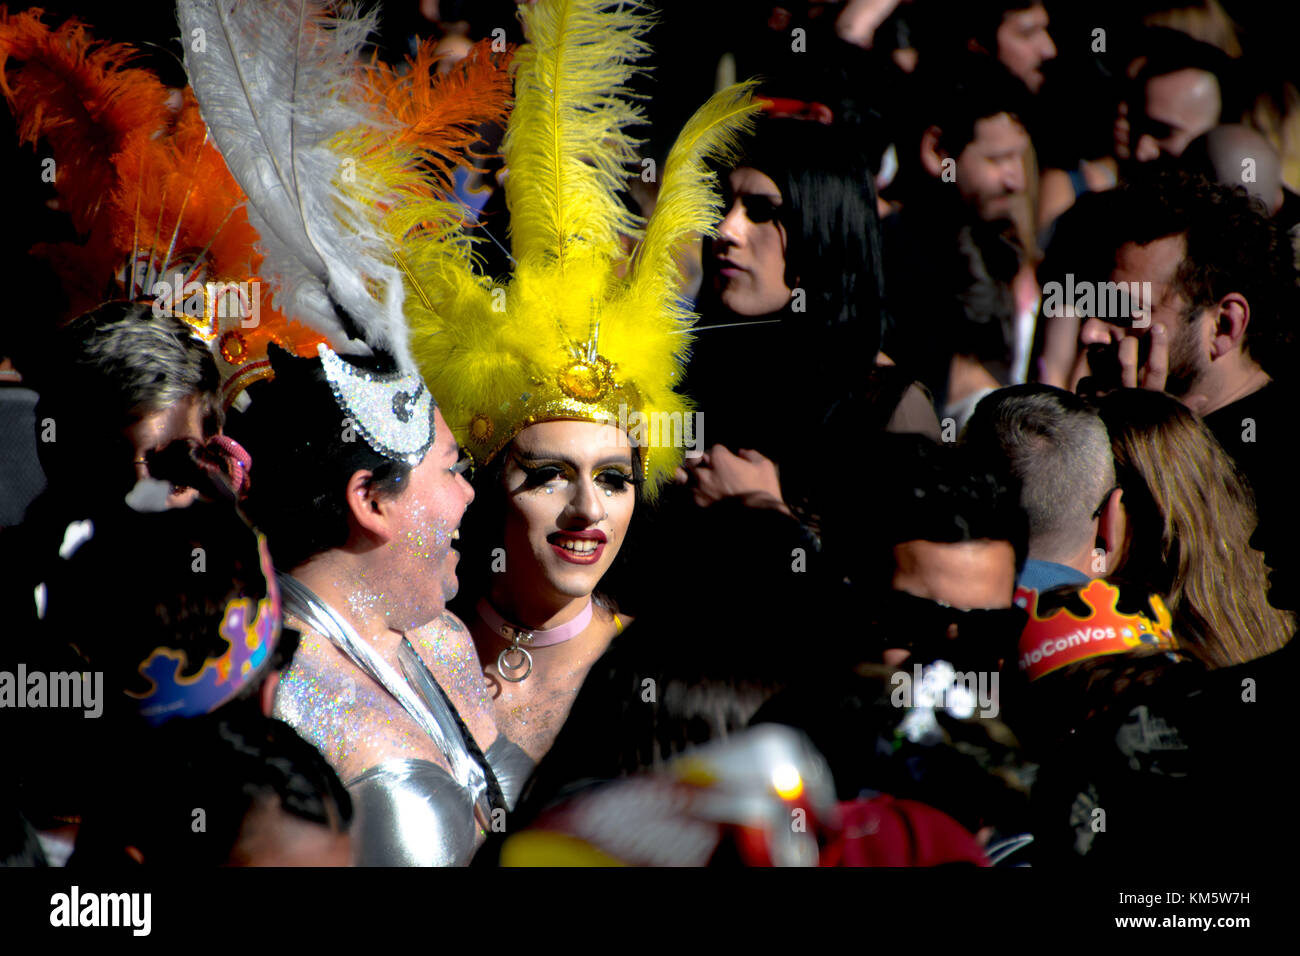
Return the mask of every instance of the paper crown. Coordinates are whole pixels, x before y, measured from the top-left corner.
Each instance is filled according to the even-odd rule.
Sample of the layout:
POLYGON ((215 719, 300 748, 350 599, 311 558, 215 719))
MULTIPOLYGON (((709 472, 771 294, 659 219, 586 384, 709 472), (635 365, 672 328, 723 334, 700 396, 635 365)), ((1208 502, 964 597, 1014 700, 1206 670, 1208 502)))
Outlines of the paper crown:
POLYGON ((686 125, 662 167, 657 205, 646 221, 628 211, 619 196, 629 167, 645 168, 628 128, 644 119, 626 87, 636 60, 648 51, 643 36, 650 24, 641 3, 542 0, 519 9, 530 42, 516 53, 515 101, 502 149, 508 168, 504 186, 510 217, 513 276, 502 284, 478 273, 467 229, 429 229, 418 205, 395 210, 390 227, 400 243, 408 281, 407 312, 412 331, 412 350, 453 431, 480 465, 487 463, 526 426, 544 421, 570 419, 613 425, 642 447, 647 494, 672 474, 690 440, 690 402, 678 392, 695 318, 681 296, 682 279, 676 258, 690 239, 713 231, 722 207, 707 160, 729 158, 756 110, 749 83, 716 94, 686 125))
POLYGON ((1177 650, 1178 644, 1172 632, 1172 616, 1159 596, 1151 595, 1148 600, 1152 615, 1139 612, 1127 614, 1116 609, 1120 598, 1119 587, 1097 578, 1076 593, 1089 611, 1085 616, 1078 616, 1065 606, 1043 616, 1039 611, 1039 593, 1034 589, 1017 588, 1014 602, 1029 611, 1029 620, 1022 633, 1019 644, 1019 668, 1032 681, 1078 661, 1106 655, 1124 653, 1140 648, 1177 650))
POLYGON ((256 602, 250 597, 235 597, 225 605, 218 631, 229 645, 223 654, 206 659, 194 677, 183 677, 180 673, 186 661, 185 653, 173 647, 157 647, 140 666, 138 671, 154 685, 144 694, 128 694, 139 699, 138 712, 150 723, 159 724, 175 717, 190 717, 209 713, 232 699, 252 680, 260 676, 262 668, 276 644, 281 628, 281 605, 280 594, 265 537, 258 532, 259 566, 265 583, 266 596, 256 602))

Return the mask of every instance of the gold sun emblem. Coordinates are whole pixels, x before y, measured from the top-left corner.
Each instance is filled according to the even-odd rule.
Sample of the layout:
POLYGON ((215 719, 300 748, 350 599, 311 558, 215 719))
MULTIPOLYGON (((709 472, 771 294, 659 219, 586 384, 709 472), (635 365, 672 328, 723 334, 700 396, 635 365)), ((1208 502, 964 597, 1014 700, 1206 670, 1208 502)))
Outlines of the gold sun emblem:
POLYGON ((481 444, 491 439, 494 432, 494 426, 490 417, 483 413, 478 413, 471 420, 469 427, 469 436, 471 441, 481 444))
POLYGON ((593 402, 603 397, 613 384, 611 364, 605 359, 598 355, 594 361, 580 360, 564 368, 559 372, 557 383, 562 392, 571 398, 585 402, 593 402))

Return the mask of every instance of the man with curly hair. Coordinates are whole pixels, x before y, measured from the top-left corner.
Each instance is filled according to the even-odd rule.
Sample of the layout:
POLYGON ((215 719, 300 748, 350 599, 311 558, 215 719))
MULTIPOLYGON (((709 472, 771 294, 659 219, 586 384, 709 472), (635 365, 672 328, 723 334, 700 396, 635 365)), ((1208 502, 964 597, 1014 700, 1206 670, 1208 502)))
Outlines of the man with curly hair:
POLYGON ((1211 183, 1202 176, 1166 171, 1123 187, 1122 218, 1112 233, 1116 250, 1111 281, 1149 283, 1150 296, 1130 318, 1085 318, 1079 334, 1083 350, 1077 372, 1091 371, 1093 377, 1080 382, 1080 391, 1135 386, 1168 391, 1201 417, 1249 480, 1256 494, 1262 534, 1259 538, 1276 572, 1289 531, 1296 524, 1295 504, 1276 464, 1291 450, 1294 327, 1300 303, 1294 254, 1286 233, 1244 189, 1211 183))

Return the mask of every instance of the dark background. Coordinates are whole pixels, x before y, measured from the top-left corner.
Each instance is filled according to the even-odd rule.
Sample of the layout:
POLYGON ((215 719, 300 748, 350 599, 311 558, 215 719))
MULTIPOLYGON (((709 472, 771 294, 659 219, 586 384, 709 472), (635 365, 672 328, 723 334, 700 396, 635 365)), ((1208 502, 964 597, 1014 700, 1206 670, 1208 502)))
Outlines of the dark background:
MULTIPOLYGON (((897 112, 900 101, 895 80, 880 69, 881 54, 871 55, 836 40, 831 29, 841 4, 786 0, 784 17, 769 0, 658 0, 659 22, 649 37, 655 52, 636 82, 648 118, 646 154, 661 159, 686 118, 712 92, 718 60, 728 50, 735 56, 737 78, 764 77, 764 93, 829 104, 839 112, 854 113, 870 127, 879 113, 897 112), (792 52, 789 31, 799 25, 807 30, 808 52, 792 52)), ((1143 13, 1170 5, 1156 0, 1048 0, 1051 28, 1060 56, 1046 66, 1043 117, 1035 132, 1041 166, 1077 161, 1080 151, 1098 153, 1108 145, 1116 92, 1114 78, 1123 67, 1125 39, 1132 37, 1143 13), (1092 54, 1092 30, 1107 30, 1108 53, 1092 54)), ((54 191, 40 179, 41 152, 17 145, 9 112, 0 109, 0 159, 4 185, 3 280, 9 292, 30 288, 29 308, 59 299, 43 266, 25 255, 35 242, 70 238, 66 218, 45 208, 54 191)), ((135 44, 141 51, 140 65, 152 68, 170 85, 184 84, 178 26, 172 0, 134 0, 128 4, 100 0, 55 0, 41 4, 52 24, 74 15, 86 23, 96 38, 135 44)), ((1290 0, 1223 0, 1223 5, 1242 28, 1246 62, 1265 77, 1300 81, 1300 58, 1293 49, 1300 34, 1300 4, 1290 0)), ((438 35, 438 25, 422 17, 420 0, 378 0, 382 27, 375 43, 384 59, 401 60, 414 35, 438 35)), ((522 40, 513 0, 440 0, 444 18, 467 20, 471 38, 488 37, 499 26, 514 43, 522 40)), ((903 10, 920 42, 945 11, 967 0, 920 0, 903 10)))

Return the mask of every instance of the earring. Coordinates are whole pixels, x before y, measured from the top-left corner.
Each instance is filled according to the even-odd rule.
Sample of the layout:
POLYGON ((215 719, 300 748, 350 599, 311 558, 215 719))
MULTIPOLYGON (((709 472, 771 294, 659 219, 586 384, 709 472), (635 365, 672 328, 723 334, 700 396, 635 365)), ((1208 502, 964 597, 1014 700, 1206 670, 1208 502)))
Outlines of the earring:
POLYGON ((545 489, 545 493, 549 495, 553 494, 554 492, 554 488, 550 487, 546 487, 545 489))

